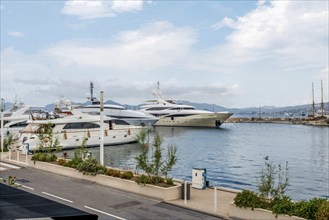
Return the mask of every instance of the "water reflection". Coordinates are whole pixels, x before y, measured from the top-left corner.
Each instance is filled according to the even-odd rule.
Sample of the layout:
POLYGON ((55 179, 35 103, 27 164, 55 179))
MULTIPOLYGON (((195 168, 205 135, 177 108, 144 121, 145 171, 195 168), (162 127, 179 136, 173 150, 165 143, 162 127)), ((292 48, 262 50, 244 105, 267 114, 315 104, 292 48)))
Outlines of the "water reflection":
MULTIPOLYGON (((190 128, 168 127, 157 127, 148 134, 149 142, 152 143, 154 135, 158 132, 163 138, 163 153, 166 154, 166 149, 168 145, 176 145, 179 159, 171 175, 177 178, 191 180, 192 167, 207 168, 207 177, 212 185, 241 189, 246 188, 255 190, 257 187, 257 179, 261 167, 264 163, 264 157, 269 156, 271 161, 275 164, 289 162, 290 185, 287 192, 294 200, 307 199, 316 196, 329 196, 329 174, 328 127, 323 128, 307 126, 297 125, 263 124, 224 124, 222 129, 206 129, 190 128)), ((111 146, 105 147, 105 162, 106 166, 134 169, 136 164, 135 157, 142 152, 143 147, 138 144, 126 144, 128 145, 111 146)), ((94 148, 90 149, 94 157, 99 158, 99 148, 94 148)), ((149 150, 149 157, 153 152, 149 150)), ((73 151, 68 151, 73 156, 73 151)))

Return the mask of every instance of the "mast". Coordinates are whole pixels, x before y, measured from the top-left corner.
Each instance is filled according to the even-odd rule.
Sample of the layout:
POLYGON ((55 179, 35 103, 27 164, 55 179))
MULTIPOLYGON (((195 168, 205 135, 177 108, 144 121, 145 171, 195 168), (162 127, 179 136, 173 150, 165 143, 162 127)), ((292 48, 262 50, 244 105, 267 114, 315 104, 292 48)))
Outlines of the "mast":
POLYGON ((312 81, 312 114, 314 118, 315 116, 315 108, 314 93, 314 85, 312 81))
POLYGON ((90 81, 90 97, 87 97, 87 99, 89 99, 92 103, 93 104, 99 104, 99 102, 98 102, 96 97, 93 96, 93 93, 94 85, 92 81, 90 81))
POLYGON ((321 115, 323 118, 324 114, 324 109, 323 94, 323 90, 322 79, 321 81, 321 115))

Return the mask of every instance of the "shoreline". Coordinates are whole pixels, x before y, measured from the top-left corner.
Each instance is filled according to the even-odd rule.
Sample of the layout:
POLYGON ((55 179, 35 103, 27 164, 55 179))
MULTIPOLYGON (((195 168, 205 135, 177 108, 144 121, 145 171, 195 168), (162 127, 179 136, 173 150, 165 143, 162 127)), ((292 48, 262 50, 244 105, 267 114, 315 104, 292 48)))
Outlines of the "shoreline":
POLYGON ((298 118, 256 118, 250 117, 252 118, 244 117, 233 117, 226 120, 225 123, 266 123, 285 124, 294 124, 303 125, 322 126, 329 126, 329 119, 323 118, 318 119, 298 118))

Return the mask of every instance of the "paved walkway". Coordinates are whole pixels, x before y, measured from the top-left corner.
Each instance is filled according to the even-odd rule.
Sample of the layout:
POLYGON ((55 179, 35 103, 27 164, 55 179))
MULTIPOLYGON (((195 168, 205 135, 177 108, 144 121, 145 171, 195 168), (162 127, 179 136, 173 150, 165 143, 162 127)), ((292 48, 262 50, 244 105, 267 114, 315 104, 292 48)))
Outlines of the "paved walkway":
POLYGON ((217 206, 215 206, 216 202, 215 201, 215 191, 213 187, 204 189, 204 190, 195 189, 191 187, 190 196, 190 200, 187 200, 187 204, 183 199, 173 200, 168 202, 168 203, 187 208, 215 215, 226 218, 229 218, 230 207, 230 203, 233 202, 235 196, 238 191, 227 189, 221 188, 217 188, 217 206))
MULTIPOLYGON (((198 211, 217 216, 228 219, 230 215, 230 203, 233 202, 234 198, 239 191, 223 188, 217 188, 217 207, 215 207, 215 192, 214 187, 209 187, 203 190, 196 189, 191 187, 190 190, 190 200, 187 200, 187 203, 182 199, 167 201, 168 204, 170 204, 182 207, 193 210, 198 211)), ((25 161, 26 163, 26 156, 21 154, 20 153, 19 160, 19 165, 26 166, 25 161)), ((11 158, 13 163, 17 162, 17 152, 12 152, 11 158)), ((29 154, 28 163, 34 163, 30 159, 32 158, 29 154)), ((5 157, 8 162, 8 152, 5 157)))

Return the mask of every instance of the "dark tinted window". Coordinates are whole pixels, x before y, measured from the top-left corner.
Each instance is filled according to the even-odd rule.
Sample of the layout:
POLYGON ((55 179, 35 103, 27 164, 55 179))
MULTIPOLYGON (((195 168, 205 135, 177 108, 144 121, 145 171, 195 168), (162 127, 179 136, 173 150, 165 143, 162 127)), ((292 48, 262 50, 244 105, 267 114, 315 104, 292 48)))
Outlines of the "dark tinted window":
POLYGON ((9 126, 10 128, 19 127, 25 127, 29 124, 26 123, 26 121, 22 122, 21 122, 13 124, 9 126))
POLYGON ((131 125, 125 121, 122 120, 118 120, 116 119, 111 121, 117 125, 131 125))
POLYGON ((148 110, 163 110, 169 108, 167 107, 155 107, 151 108, 146 109, 148 110))
POLYGON ((101 127, 99 125, 92 123, 69 123, 65 125, 63 129, 84 129, 97 128, 101 127))

